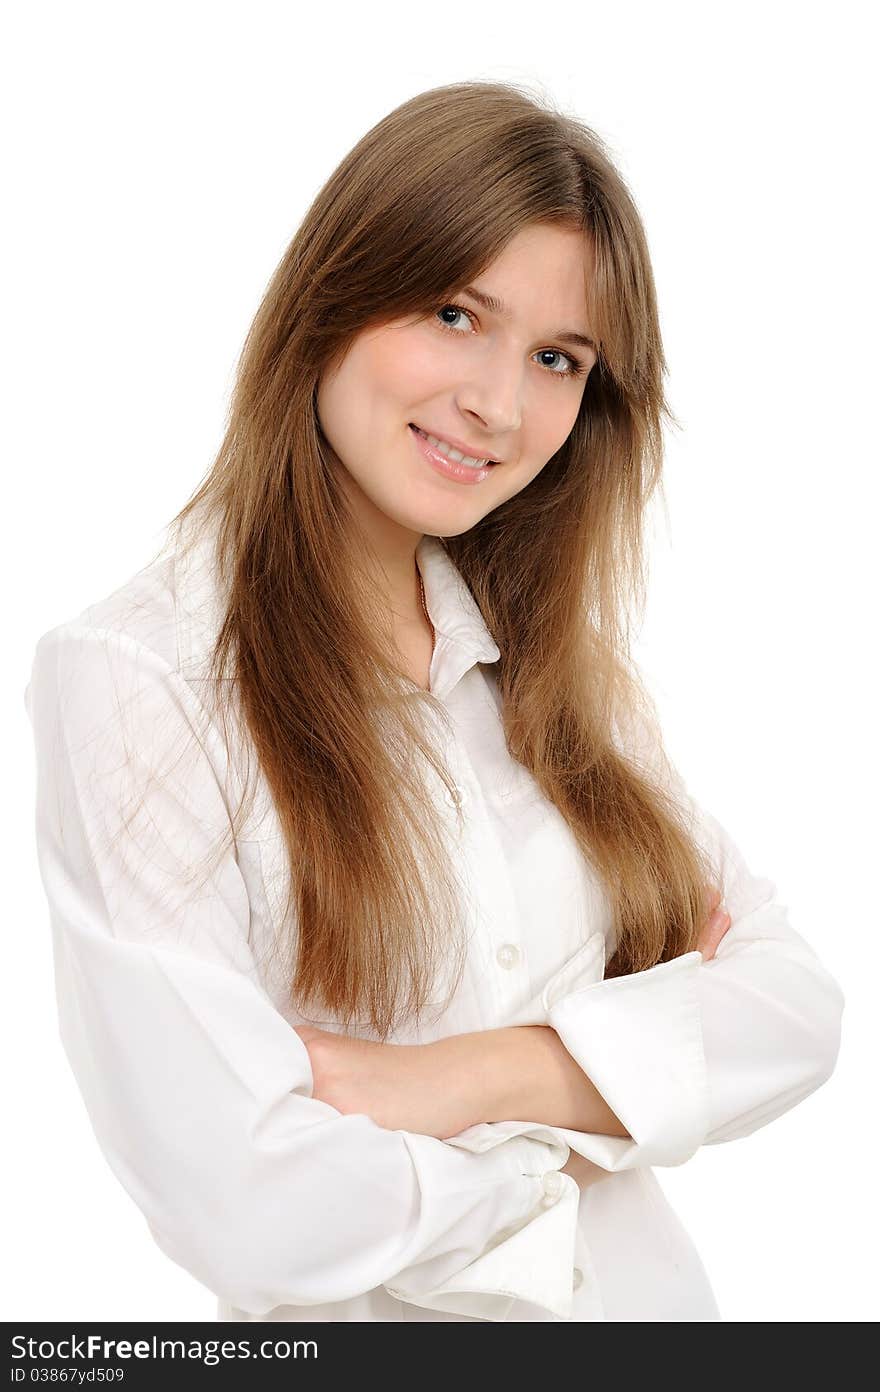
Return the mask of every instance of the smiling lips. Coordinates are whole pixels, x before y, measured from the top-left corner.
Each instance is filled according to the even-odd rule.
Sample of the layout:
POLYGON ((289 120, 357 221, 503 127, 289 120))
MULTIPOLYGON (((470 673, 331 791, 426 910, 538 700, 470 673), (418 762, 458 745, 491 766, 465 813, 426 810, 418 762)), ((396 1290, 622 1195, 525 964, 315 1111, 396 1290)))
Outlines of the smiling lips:
POLYGON ((438 437, 413 423, 412 428, 434 448, 440 451, 443 455, 457 463, 476 468, 496 465, 499 461, 488 456, 480 457, 471 452, 469 447, 459 442, 454 444, 442 437, 438 437))
MULTIPOLYGON (((413 441, 427 465, 434 471, 446 479, 462 485, 477 485, 489 476, 496 465, 472 463, 454 458, 437 445, 430 442, 437 437, 428 437, 426 433, 413 425, 410 428, 413 441)), ((461 453, 455 449, 454 454, 461 453)))

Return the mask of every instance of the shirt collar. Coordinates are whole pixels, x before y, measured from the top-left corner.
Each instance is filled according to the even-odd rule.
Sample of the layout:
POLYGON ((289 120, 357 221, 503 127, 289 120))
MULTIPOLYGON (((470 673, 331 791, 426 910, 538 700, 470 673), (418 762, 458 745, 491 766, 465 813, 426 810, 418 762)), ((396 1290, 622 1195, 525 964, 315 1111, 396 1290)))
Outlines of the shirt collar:
MULTIPOLYGON (((416 548, 416 560, 424 586, 426 606, 436 637, 430 675, 431 693, 444 698, 475 663, 495 663, 501 654, 466 583, 439 538, 425 534, 416 548)), ((207 678, 211 653, 224 613, 216 560, 214 532, 209 529, 195 540, 189 536, 175 555, 175 585, 180 671, 186 677, 207 678)))
POLYGON ((430 688, 432 695, 444 698, 473 665, 477 663, 493 663, 499 659, 500 651, 490 634, 477 604, 459 571, 439 538, 425 534, 416 549, 416 559, 424 587, 426 607, 436 635, 435 648, 430 671, 430 688))

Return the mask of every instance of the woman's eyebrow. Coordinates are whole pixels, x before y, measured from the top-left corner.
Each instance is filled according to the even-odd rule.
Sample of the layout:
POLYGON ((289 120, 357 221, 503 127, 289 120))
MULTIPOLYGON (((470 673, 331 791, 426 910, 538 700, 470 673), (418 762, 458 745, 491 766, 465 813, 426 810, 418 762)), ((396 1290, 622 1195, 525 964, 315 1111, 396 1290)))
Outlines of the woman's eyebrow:
MULTIPOLYGON (((496 296, 484 292, 471 285, 463 286, 462 292, 470 296, 484 308, 500 317, 510 317, 510 311, 508 306, 496 296)), ((555 339, 589 348, 597 352, 596 344, 592 338, 574 331, 561 331, 549 336, 555 339)))

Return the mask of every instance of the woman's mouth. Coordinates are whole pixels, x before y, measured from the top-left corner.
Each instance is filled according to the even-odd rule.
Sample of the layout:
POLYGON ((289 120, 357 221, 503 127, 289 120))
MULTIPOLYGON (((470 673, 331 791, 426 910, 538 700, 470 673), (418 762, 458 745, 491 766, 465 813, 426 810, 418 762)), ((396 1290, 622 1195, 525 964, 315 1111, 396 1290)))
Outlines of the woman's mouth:
POLYGON ((477 461, 462 455, 447 444, 428 434, 415 424, 410 422, 409 427, 422 456, 439 474, 454 481, 469 484, 475 484, 485 479, 496 466, 495 462, 477 461))

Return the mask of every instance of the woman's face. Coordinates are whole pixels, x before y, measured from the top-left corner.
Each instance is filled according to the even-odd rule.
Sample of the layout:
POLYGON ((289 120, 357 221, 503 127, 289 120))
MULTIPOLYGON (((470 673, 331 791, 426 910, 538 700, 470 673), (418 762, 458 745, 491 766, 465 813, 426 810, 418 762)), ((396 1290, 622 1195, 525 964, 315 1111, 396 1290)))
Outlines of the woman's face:
POLYGON ((321 428, 343 466, 342 482, 359 517, 373 530, 446 536, 462 534, 507 499, 526 487, 567 439, 577 416, 587 377, 598 356, 592 345, 573 343, 566 335, 593 337, 586 315, 586 286, 592 271, 592 249, 584 233, 543 223, 519 232, 474 284, 476 290, 501 302, 507 312, 485 306, 465 291, 421 320, 399 319, 360 333, 335 371, 323 374, 316 399, 321 428), (481 459, 498 460, 487 472, 461 469, 465 481, 452 478, 430 462, 412 425, 481 459))

